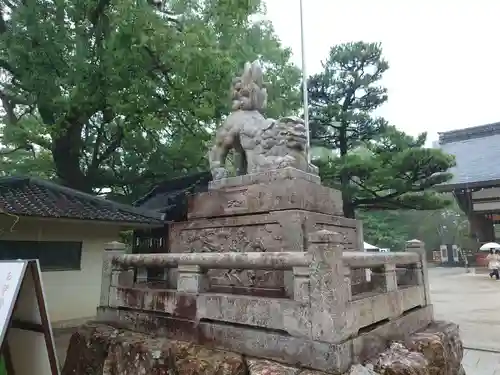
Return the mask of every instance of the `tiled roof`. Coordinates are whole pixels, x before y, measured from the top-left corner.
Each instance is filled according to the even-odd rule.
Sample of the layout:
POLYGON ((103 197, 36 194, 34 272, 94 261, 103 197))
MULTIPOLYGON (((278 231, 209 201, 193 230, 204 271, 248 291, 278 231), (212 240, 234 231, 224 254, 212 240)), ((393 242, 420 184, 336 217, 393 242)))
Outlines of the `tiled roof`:
POLYGON ((191 194, 199 192, 206 191, 208 187, 208 183, 212 180, 211 172, 200 172, 197 173, 165 181, 159 184, 146 195, 134 203, 134 206, 144 209, 157 211, 165 214, 165 220, 172 221, 180 220, 187 213, 187 193, 191 194))
POLYGON ((453 185, 476 186, 478 187, 500 183, 500 123, 491 124, 446 132, 439 134, 439 146, 444 152, 454 155, 456 159, 456 166, 449 171, 454 175, 453 179, 444 185, 453 185))
POLYGON ((58 218, 105 221, 132 224, 146 224, 154 226, 163 224, 162 215, 157 213, 138 209, 134 207, 114 202, 52 183, 41 179, 29 177, 1 177, 0 182, 0 210, 16 215, 49 218, 58 218))

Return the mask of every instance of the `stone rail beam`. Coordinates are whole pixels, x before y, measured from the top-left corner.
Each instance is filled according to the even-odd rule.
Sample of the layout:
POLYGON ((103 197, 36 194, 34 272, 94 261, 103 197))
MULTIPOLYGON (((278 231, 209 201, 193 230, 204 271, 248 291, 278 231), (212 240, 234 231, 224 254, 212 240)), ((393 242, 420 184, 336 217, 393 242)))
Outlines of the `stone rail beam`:
POLYGON ((372 252, 350 252, 343 252, 342 258, 345 265, 354 268, 369 267, 380 266, 386 264, 410 264, 417 263, 420 261, 420 257, 417 253, 397 252, 386 253, 372 252))
POLYGON ((310 262, 310 258, 307 253, 289 252, 270 252, 266 253, 250 252, 245 253, 231 252, 226 253, 176 253, 154 254, 126 254, 114 255, 112 258, 113 265, 124 268, 128 267, 175 268, 179 266, 199 266, 205 268, 215 269, 238 268, 250 269, 279 270, 291 269, 293 267, 302 267, 309 266, 310 262))

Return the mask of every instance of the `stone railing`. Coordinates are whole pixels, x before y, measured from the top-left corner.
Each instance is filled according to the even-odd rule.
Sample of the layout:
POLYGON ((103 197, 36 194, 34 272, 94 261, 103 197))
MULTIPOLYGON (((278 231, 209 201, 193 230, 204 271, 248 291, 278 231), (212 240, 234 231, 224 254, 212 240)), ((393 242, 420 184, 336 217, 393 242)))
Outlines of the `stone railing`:
POLYGON ((340 234, 323 230, 308 235, 307 252, 279 252, 152 254, 124 254, 116 243, 105 255, 102 279, 102 290, 98 317, 101 321, 121 323, 132 329, 151 331, 162 336, 204 343, 250 355, 282 360, 286 362, 299 361, 310 367, 321 370, 340 371, 356 357, 361 356, 365 346, 359 336, 372 331, 378 336, 394 335, 394 329, 402 334, 413 332, 432 318, 429 300, 425 257, 422 243, 409 243, 407 252, 385 253, 344 252, 340 234), (210 292, 207 271, 214 269, 249 269, 288 272, 290 277, 285 277, 285 287, 292 292, 289 298, 278 298, 210 292), (176 289, 151 288, 135 280, 135 269, 153 267, 176 272, 176 289), (360 269, 369 270, 368 284, 375 287, 353 294, 350 274, 360 269), (334 357, 326 354, 332 350, 331 345, 337 345, 336 350, 347 350, 350 354, 334 357), (421 311, 409 320, 405 316, 418 310, 421 311), (284 345, 293 349, 283 355, 284 345))

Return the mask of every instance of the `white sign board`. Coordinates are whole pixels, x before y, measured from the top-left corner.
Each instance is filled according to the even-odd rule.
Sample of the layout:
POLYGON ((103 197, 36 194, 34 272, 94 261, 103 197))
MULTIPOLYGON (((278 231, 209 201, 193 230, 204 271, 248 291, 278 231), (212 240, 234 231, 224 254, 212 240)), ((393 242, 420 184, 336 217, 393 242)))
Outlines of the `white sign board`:
POLYGON ((13 310, 25 272, 27 266, 27 262, 21 261, 15 262, 0 262, 0 342, 2 342, 10 324, 10 320, 13 310))
POLYGON ((40 269, 38 261, 19 260, 0 262, 0 329, 1 353, 7 375, 60 375, 55 351, 54 340, 46 308, 40 269))

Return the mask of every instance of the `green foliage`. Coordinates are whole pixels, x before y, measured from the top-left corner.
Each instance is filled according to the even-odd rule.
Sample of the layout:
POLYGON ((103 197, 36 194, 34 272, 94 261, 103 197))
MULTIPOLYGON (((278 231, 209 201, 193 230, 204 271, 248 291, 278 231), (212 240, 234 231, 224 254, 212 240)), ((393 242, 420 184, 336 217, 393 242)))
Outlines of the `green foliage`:
POLYGON ((413 238, 410 235, 410 228, 412 223, 405 211, 398 210, 390 211, 370 211, 361 210, 357 211, 357 219, 363 221, 363 235, 365 241, 373 245, 383 248, 389 248, 393 251, 403 250, 406 241, 413 238))
MULTIPOLYGON (((113 196, 129 202, 141 195, 157 181, 193 170, 206 168, 205 154, 213 129, 221 123, 230 105, 228 94, 231 79, 240 72, 245 61, 259 58, 266 69, 266 77, 273 86, 269 92, 269 115, 277 117, 297 110, 300 103, 299 81, 301 72, 290 62, 291 52, 281 46, 270 23, 252 21, 262 10, 261 0, 241 2, 222 0, 164 1, 159 9, 144 0, 64 0, 53 2, 34 0, 27 2, 2 0, 3 16, 0 20, 0 94, 5 114, 2 143, 9 149, 28 144, 35 146, 36 154, 16 156, 16 171, 38 170, 41 175, 56 176, 66 185, 85 191, 96 191, 111 187, 113 196), (52 157, 53 163, 47 163, 47 155, 52 157)), ((2 165, 4 173, 11 173, 14 162, 3 160, 2 165)))
POLYGON ((382 57, 382 50, 380 44, 372 43, 357 42, 344 44, 332 47, 327 59, 323 64, 323 72, 309 78, 308 87, 310 102, 311 134, 315 144, 338 150, 341 156, 347 155, 348 151, 360 145, 375 138, 386 127, 385 119, 372 117, 372 112, 383 104, 387 99, 386 89, 379 84, 382 75, 388 68, 388 64, 382 57))
POLYGON ((323 72, 310 78, 309 83, 309 94, 311 101, 311 136, 315 145, 335 150, 332 156, 320 158, 316 163, 320 168, 322 180, 329 185, 341 190, 345 216, 354 217, 355 209, 397 209, 401 208, 425 210, 439 209, 449 204, 449 200, 431 190, 433 186, 448 181, 452 176, 446 171, 454 165, 454 158, 438 150, 425 148, 426 134, 424 133, 415 138, 407 135, 386 123, 384 119, 373 116, 373 111, 387 100, 386 89, 379 85, 382 74, 389 68, 387 63, 383 58, 380 44, 357 42, 332 47, 323 72))
POLYGON ((463 249, 471 248, 470 239, 468 233, 468 220, 465 214, 454 203, 445 209, 430 211, 407 210, 373 211, 358 210, 357 217, 363 221, 363 231, 366 242, 382 247, 387 247, 394 251, 403 250, 406 241, 416 238, 426 243, 426 248, 430 251, 439 249, 440 244, 457 244, 463 249))
POLYGON ((400 208, 426 210, 438 209, 447 205, 450 200, 442 195, 430 190, 433 186, 447 181, 453 176, 446 172, 454 163, 454 157, 443 153, 441 150, 421 147, 425 140, 425 133, 414 139, 392 127, 388 127, 382 138, 375 142, 368 143, 361 153, 359 149, 342 158, 334 157, 318 162, 323 180, 330 185, 349 190, 349 194, 352 198, 351 204, 356 208, 371 209, 396 209, 400 208), (348 176, 350 182, 346 188, 338 185, 342 175, 348 176))

